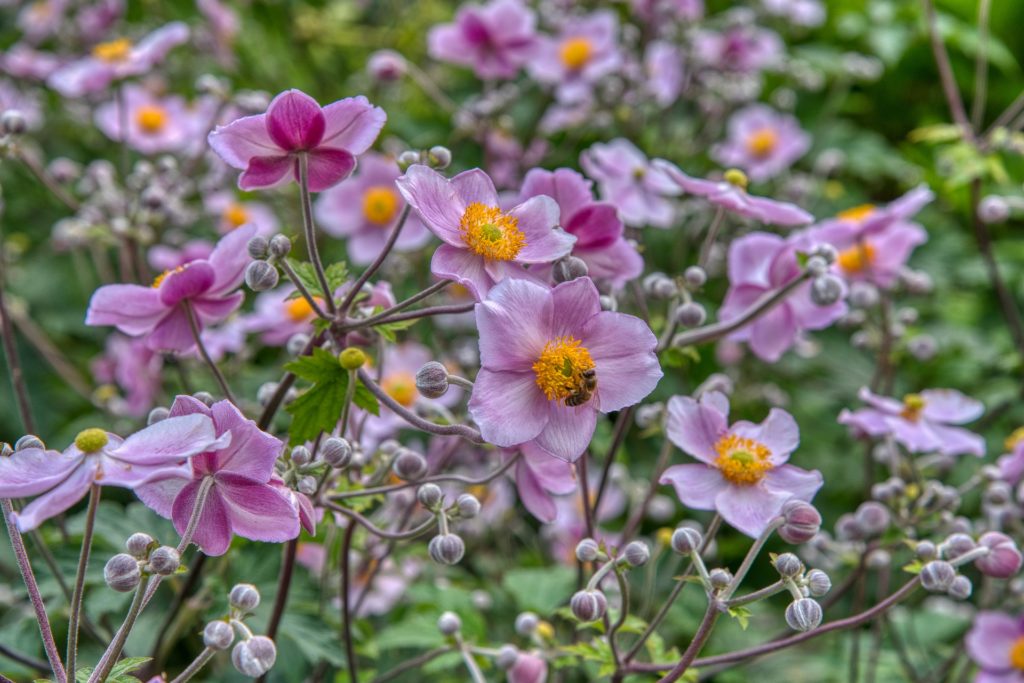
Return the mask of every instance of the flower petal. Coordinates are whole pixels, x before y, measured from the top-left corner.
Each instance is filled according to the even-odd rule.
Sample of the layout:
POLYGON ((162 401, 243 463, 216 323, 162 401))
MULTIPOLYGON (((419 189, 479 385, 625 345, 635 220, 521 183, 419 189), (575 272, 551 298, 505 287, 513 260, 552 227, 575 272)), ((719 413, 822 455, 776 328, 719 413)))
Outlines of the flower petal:
POLYGON ((460 249, 447 244, 441 244, 435 252, 431 261, 431 273, 439 278, 453 280, 467 288, 476 300, 480 301, 487 297, 494 283, 493 279, 487 272, 484 258, 464 248, 460 249))
POLYGON ((419 214, 428 228, 437 236, 448 244, 458 247, 465 247, 460 230, 460 225, 465 206, 452 184, 437 172, 423 165, 412 165, 404 175, 396 180, 396 184, 403 197, 419 214))
POLYGON ((349 152, 343 149, 320 147, 308 153, 308 184, 311 192, 321 192, 330 188, 350 176, 356 166, 355 157, 349 152))
POLYGON ((482 436, 487 442, 500 446, 514 446, 534 439, 546 426, 548 419, 548 401, 538 387, 532 372, 494 372, 484 368, 477 375, 468 405, 469 414, 480 428, 482 436))
POLYGON ((116 448, 109 451, 105 455, 124 461, 129 464, 141 466, 165 466, 177 463, 209 448, 217 439, 213 423, 207 416, 199 414, 176 417, 169 417, 153 424, 131 435, 116 448))
POLYGON ((799 428, 793 417, 788 412, 774 407, 763 422, 757 425, 747 422, 739 422, 731 429, 735 434, 752 439, 766 446, 771 452, 771 462, 775 465, 780 465, 788 460, 789 456, 799 445, 799 428))
POLYGON ((573 463, 584 453, 592 438, 596 427, 597 412, 590 403, 579 406, 566 406, 557 401, 547 401, 548 423, 535 440, 536 444, 556 457, 573 463))
POLYGON ((387 116, 382 108, 371 105, 365 97, 360 96, 353 98, 346 98, 330 104, 322 109, 326 122, 326 128, 320 144, 346 150, 354 155, 360 155, 370 148, 386 122, 387 116))
POLYGON ((612 412, 639 402, 653 391, 663 375, 658 359, 654 351, 657 345, 657 339, 645 322, 633 316, 610 312, 601 312, 589 321, 582 333, 583 344, 589 351, 597 370, 597 398, 599 409, 603 412, 612 412))
POLYGON ((296 89, 291 89, 278 94, 271 102, 266 113, 266 125, 268 134, 275 144, 286 151, 311 150, 322 141, 326 127, 325 117, 318 103, 310 96, 296 89))
POLYGON ((474 168, 456 175, 449 182, 464 205, 478 203, 492 207, 499 207, 498 195, 492 180, 484 171, 478 168, 474 168))
POLYGON ((219 126, 208 135, 208 142, 213 150, 229 165, 240 170, 246 169, 253 157, 270 157, 281 156, 283 150, 272 140, 267 131, 266 114, 242 117, 225 126, 219 126))
POLYGON ((217 434, 230 433, 232 438, 229 446, 216 453, 217 471, 242 475, 262 483, 269 480, 274 471, 274 464, 283 447, 282 442, 275 437, 260 430, 255 422, 248 419, 227 399, 212 404, 211 411, 217 434))
POLYGON ((965 640, 966 647, 972 660, 984 669, 999 671, 1011 669, 1010 652, 1015 641, 1023 635, 1020 620, 1001 612, 983 611, 975 616, 973 625, 965 640))
POLYGON ((81 500, 88 492, 95 479, 97 461, 91 458, 81 463, 58 485, 32 501, 19 512, 14 514, 19 530, 23 532, 29 531, 37 527, 46 520, 64 512, 81 500))
POLYGON ((0 456, 0 498, 20 498, 38 495, 56 486, 68 478, 73 469, 81 463, 82 457, 79 453, 65 454, 57 451, 34 448, 26 448, 14 452, 9 456, 0 456))
POLYGON ((294 172, 296 165, 296 160, 288 156, 256 156, 251 158, 245 170, 240 176, 238 182, 239 189, 250 190, 274 187, 285 183, 295 178, 294 172))
POLYGON ((718 494, 715 501, 715 507, 727 523, 748 536, 755 538, 761 534, 771 520, 780 514, 783 504, 793 496, 789 492, 777 491, 761 485, 741 486, 730 485, 718 494))
MULTIPOLYGON (((222 556, 230 546, 232 538, 231 526, 226 507, 221 499, 218 487, 215 483, 205 500, 192 541, 208 556, 222 556)), ((175 528, 179 534, 184 534, 193 513, 201 480, 193 480, 184 486, 174 501, 172 508, 172 518, 175 528)))
POLYGON ((92 326, 111 325, 128 335, 137 336, 150 331, 168 311, 167 307, 161 302, 159 292, 154 288, 128 284, 105 285, 96 290, 92 296, 86 316, 85 323, 92 326))
POLYGON ((924 400, 923 416, 930 421, 954 424, 961 424, 973 421, 981 416, 984 411, 984 404, 953 389, 928 389, 919 393, 924 400))
POLYGON ((549 263, 568 255, 576 241, 576 237, 559 228, 559 211, 558 206, 551 197, 539 196, 530 199, 512 209, 509 214, 517 219, 517 226, 525 236, 526 244, 517 255, 515 261, 522 263, 549 263))
POLYGON ((691 463, 671 466, 664 471, 658 482, 664 485, 669 484, 675 488, 679 500, 688 507, 703 510, 710 510, 715 509, 715 502, 717 495, 727 487, 727 482, 716 468, 702 464, 691 463))
POLYGON ((226 510, 233 533, 252 540, 270 542, 281 542, 297 537, 300 530, 298 512, 286 496, 269 484, 257 482, 243 476, 231 473, 221 472, 216 475, 216 487, 226 510))
POLYGON ((554 335, 552 326, 553 310, 553 294, 545 287, 526 280, 506 279, 493 288, 488 299, 476 305, 476 320, 479 331, 481 364, 487 369, 527 372, 538 359, 546 344, 554 335))
POLYGON ((667 408, 666 433, 671 441, 685 452, 703 462, 710 464, 714 462, 717 456, 714 444, 728 431, 727 412, 722 412, 716 404, 717 397, 725 397, 717 392, 711 392, 701 397, 699 402, 690 397, 674 396, 668 401, 667 408))

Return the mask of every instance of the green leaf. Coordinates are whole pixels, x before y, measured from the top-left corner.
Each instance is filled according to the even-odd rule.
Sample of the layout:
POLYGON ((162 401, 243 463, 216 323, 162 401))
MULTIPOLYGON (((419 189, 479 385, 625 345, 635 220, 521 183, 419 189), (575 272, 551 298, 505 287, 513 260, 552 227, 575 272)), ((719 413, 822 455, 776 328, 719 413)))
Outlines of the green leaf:
POLYGON ((748 627, 751 614, 750 610, 743 606, 738 606, 728 608, 728 614, 737 620, 741 629, 745 631, 748 627))
MULTIPOLYGON (((350 374, 341 367, 334 355, 322 348, 315 348, 311 355, 301 357, 286 364, 284 368, 304 380, 311 381, 313 385, 287 406, 286 411, 294 417, 289 432, 291 446, 315 439, 321 431, 330 432, 338 425, 344 405, 350 374)), ((366 387, 358 383, 352 401, 359 407, 375 415, 379 415, 379 405, 376 398, 366 387)))
POLYGON ((566 601, 573 591, 576 579, 574 570, 561 566, 555 567, 516 569, 508 571, 504 574, 503 586, 513 596, 519 609, 534 611, 543 615, 550 614, 553 607, 566 601))
MULTIPOLYGON (((129 673, 139 669, 152 659, 149 657, 132 657, 123 659, 114 664, 109 675, 105 680, 109 683, 138 683, 139 679, 129 673)), ((84 667, 76 670, 75 675, 75 679, 77 683, 86 683, 93 672, 93 667, 84 667)))
POLYGON ((396 333, 410 327, 420 320, 417 318, 404 320, 388 323, 384 323, 374 326, 374 329, 378 331, 387 341, 393 342, 397 341, 396 333))
MULTIPOLYGON (((293 270, 301 283, 313 296, 322 295, 323 290, 312 263, 301 261, 289 257, 285 260, 293 270)), ((332 292, 346 282, 348 275, 347 267, 344 261, 328 265, 325 269, 325 275, 332 292)), ((288 296, 289 301, 302 295, 297 289, 288 296)))

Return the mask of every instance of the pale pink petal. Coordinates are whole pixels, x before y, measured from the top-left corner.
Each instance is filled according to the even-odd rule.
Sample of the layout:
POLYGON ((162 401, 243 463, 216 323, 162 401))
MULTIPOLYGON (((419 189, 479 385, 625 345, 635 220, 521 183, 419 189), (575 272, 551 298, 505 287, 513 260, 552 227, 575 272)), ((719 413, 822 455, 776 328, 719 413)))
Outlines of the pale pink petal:
POLYGON ((625 314, 609 312, 603 312, 590 319, 581 335, 583 346, 587 348, 596 366, 598 386, 596 396, 599 408, 603 412, 612 412, 639 402, 653 391, 663 375, 658 358, 654 352, 658 341, 648 326, 641 319, 625 314))
POLYGON ((460 225, 465 206, 452 184, 437 172, 423 165, 413 165, 396 182, 399 191, 412 208, 417 211, 428 228, 437 236, 447 243, 457 247, 465 247, 460 230, 460 225))
POLYGON ((710 464, 718 457, 714 445, 728 431, 727 414, 720 411, 709 397, 723 395, 712 392, 703 396, 699 402, 689 397, 674 396, 667 403, 666 433, 671 441, 685 452, 703 462, 710 464))
POLYGON ((247 244, 252 237, 256 235, 257 230, 256 226, 250 224, 241 226, 227 234, 219 241, 208 259, 216 274, 214 282, 206 295, 213 297, 220 296, 239 287, 244 278, 244 271, 252 259, 247 250, 247 244))
POLYGON ((88 492, 95 480, 97 460, 88 457, 77 467, 58 485, 35 499, 14 515, 16 519, 19 530, 23 532, 29 531, 37 527, 44 521, 64 512, 81 500, 88 492))
POLYGON ((139 466, 165 466, 173 464, 208 449, 217 439, 213 423, 207 416, 199 414, 177 417, 169 417, 139 431, 126 438, 117 448, 107 451, 106 455, 139 466))
POLYGON ((582 277, 555 286, 551 291, 551 297, 553 304, 551 334, 556 337, 569 336, 579 338, 585 325, 593 318, 601 313, 600 296, 592 280, 582 277))
POLYGON ((537 385, 533 373, 493 372, 485 368, 480 370, 476 377, 473 390, 468 405, 469 412, 487 442, 500 446, 514 446, 531 440, 541 433, 548 421, 548 401, 537 385))
POLYGON ((731 431, 740 436, 749 438, 767 447, 771 453, 771 462, 775 465, 780 465, 788 460, 789 456, 799 445, 799 428, 793 417, 788 412, 774 407, 763 422, 757 425, 747 422, 739 422, 734 425, 731 431))
POLYGON ((91 298, 85 321, 87 325, 97 326, 102 325, 113 325, 126 334, 136 337, 151 330, 167 312, 167 307, 161 302, 158 291, 154 288, 128 284, 105 285, 96 290, 91 298))
POLYGON ((274 464, 283 447, 282 441, 259 429, 254 421, 247 419, 229 400, 223 400, 213 404, 211 411, 217 433, 232 433, 231 445, 217 453, 217 471, 242 475, 260 482, 268 481, 274 470, 274 464))
POLYGON ((371 105, 364 96, 343 99, 323 107, 323 113, 326 120, 326 128, 321 144, 346 150, 354 155, 362 154, 371 147, 385 124, 387 116, 383 109, 371 105))
MULTIPOLYGON (((216 484, 214 484, 205 500, 192 541, 208 556, 222 556, 230 546, 232 538, 231 522, 228 516, 227 509, 222 500, 216 484)), ((172 509, 172 518, 175 528, 179 534, 183 534, 193 513, 200 484, 200 480, 194 480, 186 485, 174 501, 172 509)))
POLYGON ((467 288, 476 300, 480 301, 487 297, 493 285, 494 281, 486 271, 484 258, 464 248, 457 248, 447 244, 441 244, 435 252, 431 261, 431 273, 439 278, 453 280, 467 288))
POLYGON ((774 468, 766 473, 763 482, 765 486, 774 490, 787 493, 793 497, 805 501, 810 502, 823 484, 823 478, 820 472, 816 470, 809 471, 788 464, 774 468))
POLYGON ((922 416, 931 421, 954 424, 963 424, 979 418, 984 413, 984 406, 981 402, 967 396, 958 391, 950 389, 928 389, 919 393, 924 400, 924 407, 922 411, 922 416))
POLYGON ((707 465, 693 463, 672 466, 666 469, 659 480, 659 483, 671 485, 675 488, 679 500, 688 507, 701 510, 715 510, 715 501, 719 493, 726 489, 727 482, 716 468, 707 465))
POLYGON ((34 448, 26 448, 14 452, 9 456, 0 456, 0 498, 20 498, 38 495, 62 483, 81 462, 82 456, 77 452, 65 454, 57 451, 34 448))
POLYGON ((240 170, 246 169, 253 157, 269 157, 282 156, 282 151, 270 137, 267 131, 265 114, 240 118, 225 126, 218 126, 208 137, 208 142, 215 152, 229 165, 240 170))
POLYGON ((592 438, 596 426, 597 412, 590 403, 574 407, 564 405, 557 401, 546 401, 549 418, 545 427, 536 438, 537 445, 559 458, 573 463, 584 453, 592 438))
POLYGON ((720 492, 715 499, 715 508, 726 522, 743 533, 753 538, 759 536, 771 520, 780 514, 783 504, 793 496, 787 492, 773 490, 761 485, 737 486, 730 485, 720 492))
POLYGON ((550 263, 569 254, 577 238, 557 227, 559 223, 559 207, 550 197, 538 196, 530 199, 512 209, 508 214, 516 219, 518 228, 524 235, 526 243, 516 257, 516 261, 522 263, 550 263))
POLYGON ((133 490, 142 502, 164 518, 171 518, 174 502, 184 487, 192 481, 192 469, 187 465, 177 467, 163 468, 152 472, 140 483, 136 484, 133 490))
POLYGON ((216 475, 216 487, 226 511, 233 533, 252 540, 270 542, 282 542, 294 538, 299 535, 300 527, 297 509, 286 497, 271 485, 257 482, 240 475, 222 472, 216 475))
POLYGON ((544 287, 525 280, 508 279, 493 288, 489 299, 476 305, 476 319, 479 330, 481 364, 487 369, 519 372, 528 371, 539 358, 547 342, 555 336, 552 326, 553 306, 553 295, 544 287))
POLYGON ((485 172, 478 168, 475 168, 455 175, 449 182, 464 205, 478 203, 491 207, 499 206, 498 194, 491 179, 485 172))

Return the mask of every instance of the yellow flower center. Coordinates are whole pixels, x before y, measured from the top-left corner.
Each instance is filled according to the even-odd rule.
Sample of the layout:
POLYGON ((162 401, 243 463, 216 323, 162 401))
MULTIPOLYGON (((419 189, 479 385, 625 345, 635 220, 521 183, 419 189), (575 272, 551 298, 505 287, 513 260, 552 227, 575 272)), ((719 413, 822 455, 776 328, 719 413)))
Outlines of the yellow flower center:
POLYGON ((460 221, 460 230, 464 242, 470 250, 486 259, 504 261, 512 261, 526 244, 525 234, 517 227, 517 219, 501 212, 499 208, 474 202, 467 207, 460 221))
POLYGON ((561 60, 566 67, 573 70, 577 70, 586 65, 593 55, 593 44, 589 39, 582 37, 573 37, 565 40, 561 43, 559 54, 561 60))
POLYGON ((727 434, 719 439, 715 444, 714 448, 718 456, 714 463, 726 480, 735 485, 748 486, 758 483, 773 466, 770 461, 771 451, 764 445, 752 439, 732 434, 727 434))
POLYGON ((101 43, 95 46, 92 51, 93 56, 103 61, 110 63, 114 63, 123 61, 127 59, 133 46, 131 41, 126 38, 119 38, 108 42, 101 43))
POLYGON ((83 453, 92 453, 100 451, 109 442, 109 438, 104 430, 97 428, 92 428, 81 431, 76 437, 74 443, 83 453))
POLYGON ((1005 447, 1008 451, 1011 451, 1024 440, 1024 427, 1019 427, 1012 432, 1009 437, 1007 437, 1004 443, 1005 447))
POLYGON ((852 274, 863 272, 869 268, 875 259, 876 254, 876 250, 871 244, 864 242, 858 242, 858 243, 840 252, 837 256, 837 263, 844 272, 852 274))
POLYGON ((146 105, 139 108, 136 114, 136 123, 144 134, 156 134, 162 131, 166 126, 168 122, 168 112, 163 108, 156 105, 146 105))
POLYGON ((1009 657, 1011 665, 1016 669, 1020 670, 1024 670, 1024 636, 1020 636, 1015 640, 1010 649, 1009 657))
POLYGON ((746 144, 748 152, 755 157, 765 157, 771 154, 777 146, 779 141, 778 136, 774 130, 770 128, 761 128, 754 131, 747 137, 746 144))
POLYGON ((166 270, 155 277, 152 284, 152 288, 158 288, 166 277, 170 274, 183 272, 190 264, 186 263, 175 268, 166 270))
POLYGON ((222 213, 222 218, 224 222, 231 226, 232 229, 239 227, 249 221, 249 212, 244 206, 236 202, 230 202, 222 213))
POLYGON ((397 193, 391 188, 387 186, 372 186, 364 192, 362 205, 364 217, 372 223, 379 225, 389 224, 397 212, 399 203, 397 193))
MULTIPOLYGON (((297 323, 305 321, 311 317, 314 312, 312 307, 305 297, 301 296, 285 302, 285 311, 286 315, 292 322, 297 323)), ((319 305, 323 301, 318 297, 313 298, 319 305)))
POLYGON ((538 387, 543 391, 548 400, 562 401, 569 406, 581 405, 591 398, 597 382, 594 363, 587 349, 581 345, 581 341, 571 336, 563 336, 547 342, 539 358, 532 366, 538 387))
POLYGON ((876 208, 873 204, 867 203, 844 210, 836 214, 836 217, 841 220, 855 222, 859 223, 862 222, 875 212, 876 208))
POLYGON ((925 401, 920 394, 913 393, 905 395, 903 402, 904 407, 900 414, 901 417, 910 421, 915 421, 919 419, 921 412, 925 406, 925 401))
POLYGON ((391 373, 382 380, 381 386, 387 394, 400 404, 407 408, 413 405, 416 399, 417 393, 415 382, 415 378, 411 373, 405 372, 391 373))
POLYGON ((749 182, 746 174, 741 170, 732 168, 725 171, 723 177, 725 181, 741 189, 746 190, 749 182))

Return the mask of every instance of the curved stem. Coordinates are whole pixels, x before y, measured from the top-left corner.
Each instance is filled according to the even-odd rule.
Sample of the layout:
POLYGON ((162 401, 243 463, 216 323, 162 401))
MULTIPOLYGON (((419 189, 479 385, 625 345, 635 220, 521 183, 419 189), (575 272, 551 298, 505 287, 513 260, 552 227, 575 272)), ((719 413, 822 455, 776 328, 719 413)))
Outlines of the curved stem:
POLYGON ((723 224, 725 215, 725 211, 724 207, 719 206, 716 211, 701 247, 699 254, 698 266, 702 268, 706 267, 707 262, 710 256, 711 250, 723 224))
POLYGON ((349 330, 372 326, 382 323, 386 323, 394 314, 399 312, 420 301, 429 297, 445 288, 453 282, 452 280, 441 280, 427 288, 392 306, 377 314, 361 320, 354 321, 346 325, 344 329, 349 330))
POLYGON ((466 313, 473 311, 475 307, 475 303, 469 303, 465 304, 440 305, 388 316, 376 323, 378 325, 404 321, 439 315, 446 315, 466 313))
POLYGON ((188 300, 184 299, 182 303, 186 312, 192 336, 198 351, 204 361, 210 369, 226 398, 232 403, 237 405, 237 402, 226 380, 215 363, 210 356, 201 338, 201 334, 196 316, 193 308, 188 300))
POLYGON ((432 516, 415 528, 402 532, 392 532, 381 529, 360 513, 328 501, 321 503, 326 507, 347 517, 365 528, 369 532, 379 537, 390 540, 406 540, 418 537, 433 527, 436 519, 432 516))
POLYGON ((277 263, 281 268, 300 294, 310 306, 318 318, 329 320, 329 316, 323 312, 314 296, 307 289, 285 258, 277 261, 277 263))
POLYGON ((374 381, 364 370, 360 369, 357 374, 360 380, 379 400, 408 423, 417 428, 430 433, 442 435, 460 436, 475 443, 485 443, 478 431, 466 425, 439 425, 424 419, 410 411, 394 399, 378 385, 374 381))
POLYGON ((317 246, 315 225, 312 213, 312 205, 309 184, 308 155, 302 152, 299 156, 299 175, 300 197, 305 238, 308 254, 319 282, 323 291, 325 304, 329 313, 333 315, 336 310, 331 289, 322 265, 317 246))
POLYGON ((680 678, 694 661, 710 635, 717 618, 721 614, 720 605, 716 597, 710 595, 707 609, 695 635, 678 663, 663 677, 659 679, 659 683, 672 683, 680 678))
POLYGON ((87 507, 84 531, 79 560, 70 608, 66 659, 68 672, 75 672, 77 655, 79 628, 84 592, 85 576, 90 557, 96 514, 101 495, 101 487, 97 484, 93 483, 90 488, 90 493, 87 507))
POLYGON ((397 223, 390 233, 387 241, 375 260, 363 272, 353 284, 338 309, 342 318, 346 317, 352 304, 361 291, 364 284, 376 273, 392 250, 406 223, 411 209, 408 203, 403 210, 397 223))
POLYGON ((483 674, 474 658, 472 653, 465 643, 460 635, 457 633, 455 637, 459 647, 459 650, 469 673, 473 683, 486 683, 486 679, 484 678, 483 674))
POLYGON ((461 475, 438 475, 411 482, 407 482, 400 484, 376 487, 344 492, 329 496, 329 500, 343 500, 349 498, 360 497, 387 493, 406 488, 417 487, 425 483, 455 482, 473 486, 488 483, 510 469, 521 458, 521 453, 517 453, 513 457, 509 458, 503 465, 493 472, 480 478, 472 478, 461 475))
POLYGON ((198 673, 213 657, 217 652, 211 648, 207 647, 195 658, 191 664, 176 677, 170 683, 185 683, 198 673))
POLYGON ((784 522, 784 518, 778 517, 771 522, 753 543, 732 580, 721 596, 723 600, 728 600, 735 592, 738 588, 748 572, 757 556, 764 545, 770 537, 784 522))

